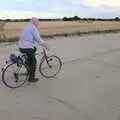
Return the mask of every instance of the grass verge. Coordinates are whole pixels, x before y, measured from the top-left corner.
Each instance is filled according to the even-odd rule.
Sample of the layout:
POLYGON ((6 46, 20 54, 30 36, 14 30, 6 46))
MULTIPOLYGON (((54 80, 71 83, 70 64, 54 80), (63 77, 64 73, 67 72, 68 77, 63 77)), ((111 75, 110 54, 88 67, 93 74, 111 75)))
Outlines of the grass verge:
MULTIPOLYGON (((56 34, 48 35, 42 35, 43 40, 45 37, 46 39, 49 38, 51 39, 55 37, 62 37, 75 36, 80 36, 94 34, 100 34, 113 33, 119 33, 120 31, 120 29, 111 29, 107 30, 99 30, 91 31, 81 32, 67 33, 56 34)), ((18 41, 19 38, 17 37, 12 38, 0 39, 0 43, 3 42, 14 42, 18 41)))

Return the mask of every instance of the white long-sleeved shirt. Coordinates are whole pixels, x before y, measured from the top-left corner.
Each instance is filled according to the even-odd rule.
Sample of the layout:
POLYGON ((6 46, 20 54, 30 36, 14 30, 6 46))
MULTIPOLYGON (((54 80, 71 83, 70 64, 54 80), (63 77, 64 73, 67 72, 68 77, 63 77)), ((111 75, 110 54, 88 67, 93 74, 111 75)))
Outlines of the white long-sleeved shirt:
POLYGON ((20 49, 21 48, 25 49, 29 48, 33 48, 34 47, 36 42, 40 44, 44 44, 44 42, 41 38, 38 30, 35 25, 31 22, 29 22, 22 31, 19 41, 18 45, 20 49))

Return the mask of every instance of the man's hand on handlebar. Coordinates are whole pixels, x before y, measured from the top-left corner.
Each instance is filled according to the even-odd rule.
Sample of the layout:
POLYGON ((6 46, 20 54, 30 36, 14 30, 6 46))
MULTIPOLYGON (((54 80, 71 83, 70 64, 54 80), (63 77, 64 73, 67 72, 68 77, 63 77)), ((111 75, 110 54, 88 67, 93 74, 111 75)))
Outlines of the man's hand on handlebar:
POLYGON ((43 46, 46 50, 50 50, 50 49, 46 43, 40 45, 43 46))

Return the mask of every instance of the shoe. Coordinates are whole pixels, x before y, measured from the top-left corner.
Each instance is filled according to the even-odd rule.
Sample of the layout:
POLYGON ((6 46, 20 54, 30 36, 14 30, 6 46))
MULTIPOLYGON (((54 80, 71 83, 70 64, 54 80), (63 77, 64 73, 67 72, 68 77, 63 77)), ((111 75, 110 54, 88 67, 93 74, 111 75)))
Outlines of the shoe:
POLYGON ((28 79, 29 82, 38 82, 40 80, 37 78, 33 78, 35 79, 28 79))

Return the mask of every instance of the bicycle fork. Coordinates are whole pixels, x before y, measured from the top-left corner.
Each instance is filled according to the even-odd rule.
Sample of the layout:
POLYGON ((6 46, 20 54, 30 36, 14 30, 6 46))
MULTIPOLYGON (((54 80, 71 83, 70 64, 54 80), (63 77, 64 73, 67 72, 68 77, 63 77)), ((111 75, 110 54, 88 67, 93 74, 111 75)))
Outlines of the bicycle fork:
POLYGON ((48 60, 48 57, 46 55, 45 59, 50 69, 51 68, 53 67, 51 66, 49 61, 52 61, 52 58, 48 60))

